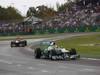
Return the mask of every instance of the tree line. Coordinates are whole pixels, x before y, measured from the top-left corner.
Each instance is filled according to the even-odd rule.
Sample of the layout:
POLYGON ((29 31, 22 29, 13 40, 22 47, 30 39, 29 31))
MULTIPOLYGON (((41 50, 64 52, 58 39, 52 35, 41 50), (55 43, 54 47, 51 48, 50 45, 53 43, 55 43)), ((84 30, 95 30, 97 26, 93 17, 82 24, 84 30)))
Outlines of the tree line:
POLYGON ((56 16, 57 15, 57 11, 54 10, 54 8, 50 8, 46 6, 42 5, 40 6, 35 7, 37 8, 33 7, 30 7, 28 11, 27 12, 27 17, 32 16, 39 17, 37 18, 47 19, 53 17, 51 16, 56 16))
MULTIPOLYGON (((69 8, 76 4, 76 5, 83 6, 81 7, 86 6, 82 4, 84 4, 84 1, 87 6, 87 3, 91 3, 90 2, 93 3, 95 3, 99 0, 92 0, 93 1, 91 2, 92 1, 90 0, 67 0, 69 1, 65 3, 60 5, 59 3, 56 3, 57 9, 56 11, 54 8, 47 7, 49 6, 42 5, 35 7, 30 7, 27 12, 26 17, 33 16, 43 19, 49 19, 53 17, 58 15, 60 13, 58 12, 63 12, 65 9, 66 8, 68 7, 69 8)), ((10 6, 6 8, 0 6, 0 20, 11 20, 18 19, 22 19, 23 17, 19 11, 15 8, 10 6)))
POLYGON ((10 7, 10 6, 6 8, 0 6, 0 20, 11 20, 22 19, 23 17, 18 10, 13 7, 10 7))
POLYGON ((81 1, 73 1, 69 0, 69 1, 65 3, 60 5, 59 3, 56 3, 57 10, 53 9, 55 8, 50 8, 47 6, 43 5, 35 7, 30 7, 27 12, 26 16, 29 17, 29 16, 33 16, 44 19, 48 19, 58 15, 59 13, 64 11, 66 7, 67 8, 68 7, 69 8, 76 4, 76 2, 79 3, 81 1))
POLYGON ((32 16, 32 15, 43 19, 51 18, 52 17, 58 15, 59 12, 63 12, 65 9, 66 8, 68 7, 69 8, 73 6, 73 5, 77 5, 81 7, 81 8, 85 8, 89 3, 94 4, 95 4, 99 1, 97 0, 67 0, 67 2, 63 4, 60 5, 59 3, 56 3, 57 10, 54 10, 54 8, 50 8, 46 6, 42 5, 37 7, 30 7, 28 11, 27 12, 27 17, 32 16))

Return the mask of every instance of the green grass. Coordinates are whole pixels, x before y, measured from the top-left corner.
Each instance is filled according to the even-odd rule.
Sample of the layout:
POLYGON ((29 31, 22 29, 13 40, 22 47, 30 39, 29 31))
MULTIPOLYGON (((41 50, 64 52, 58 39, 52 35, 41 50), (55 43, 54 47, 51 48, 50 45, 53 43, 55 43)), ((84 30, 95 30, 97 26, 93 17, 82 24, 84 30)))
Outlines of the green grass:
MULTIPOLYGON (((22 38, 25 39, 40 39, 49 38, 47 37, 30 37, 26 38, 22 38)), ((16 38, 0 38, 0 41, 5 41, 12 40, 16 40, 16 38)))
POLYGON ((96 58, 100 58, 100 46, 81 46, 84 44, 100 44, 100 34, 96 34, 94 35, 90 35, 75 37, 69 38, 62 40, 57 41, 56 43, 60 46, 62 46, 70 50, 72 48, 76 48, 79 54, 84 57, 89 57, 96 58))
MULTIPOLYGON (((58 35, 60 34, 49 34, 48 36, 42 37, 34 37, 22 38, 25 39, 43 39, 53 37, 58 35)), ((17 38, 0 38, 0 41, 6 41, 11 40, 15 40, 17 38)), ((45 35, 44 33, 43 35, 45 35)), ((63 33, 62 32, 62 34, 63 34, 63 33)), ((6 37, 6 36, 5 35, 5 37, 6 37)), ((22 37, 23 37, 23 36, 22 35, 22 37)))

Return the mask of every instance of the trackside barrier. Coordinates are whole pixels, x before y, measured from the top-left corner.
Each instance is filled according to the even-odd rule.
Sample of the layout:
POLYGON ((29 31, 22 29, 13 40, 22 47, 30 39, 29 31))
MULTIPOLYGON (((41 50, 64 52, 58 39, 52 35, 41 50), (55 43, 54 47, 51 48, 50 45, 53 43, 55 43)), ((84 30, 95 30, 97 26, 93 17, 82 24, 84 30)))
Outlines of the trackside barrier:
POLYGON ((6 33, 2 32, 4 33, 0 33, 0 36, 8 36, 21 35, 28 35, 41 34, 51 34, 58 33, 71 32, 100 32, 100 26, 77 26, 79 27, 73 26, 68 26, 70 27, 66 27, 61 29, 54 29, 42 30, 44 29, 40 30, 41 29, 37 30, 33 30, 30 32, 9 32, 11 33, 5 32, 6 33))

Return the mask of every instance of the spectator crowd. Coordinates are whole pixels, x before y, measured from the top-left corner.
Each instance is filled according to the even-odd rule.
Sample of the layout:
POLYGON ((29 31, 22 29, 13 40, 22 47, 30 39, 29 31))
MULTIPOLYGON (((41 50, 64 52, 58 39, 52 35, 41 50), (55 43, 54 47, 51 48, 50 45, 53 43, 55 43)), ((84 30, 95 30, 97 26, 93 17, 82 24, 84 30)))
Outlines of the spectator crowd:
POLYGON ((76 5, 72 6, 74 7, 68 8, 67 8, 61 13, 57 16, 53 18, 46 22, 44 22, 46 23, 42 25, 45 25, 43 29, 48 28, 55 29, 59 29, 64 28, 70 26, 71 27, 72 26, 76 27, 81 26, 100 26, 100 1, 98 1, 96 5, 94 5, 90 3, 86 6, 84 8, 80 6, 76 5))
POLYGON ((84 7, 78 6, 80 5, 75 5, 69 8, 67 6, 65 10, 64 8, 64 11, 60 12, 59 15, 52 18, 48 20, 33 24, 31 23, 22 22, 18 23, 2 24, 0 24, 0 32, 31 32, 33 30, 41 30, 56 29, 54 30, 59 29, 61 29, 69 27, 69 26, 71 27, 75 26, 73 27, 84 26, 100 26, 100 1, 98 0, 99 1, 95 4, 92 4, 90 3, 84 7))

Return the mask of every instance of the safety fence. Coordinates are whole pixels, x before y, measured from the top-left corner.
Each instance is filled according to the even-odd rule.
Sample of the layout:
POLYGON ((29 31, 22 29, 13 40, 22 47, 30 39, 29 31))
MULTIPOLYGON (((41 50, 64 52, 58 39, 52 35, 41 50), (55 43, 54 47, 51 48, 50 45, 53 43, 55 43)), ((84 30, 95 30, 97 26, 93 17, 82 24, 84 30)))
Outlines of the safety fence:
POLYGON ((42 30, 44 29, 33 30, 30 32, 9 32, 11 33, 6 32, 0 33, 0 36, 7 36, 20 35, 27 35, 40 34, 52 34, 59 33, 72 32, 100 32, 100 26, 77 26, 79 27, 73 26, 68 26, 70 27, 66 27, 61 29, 54 29, 42 30))

